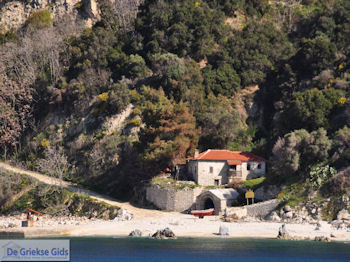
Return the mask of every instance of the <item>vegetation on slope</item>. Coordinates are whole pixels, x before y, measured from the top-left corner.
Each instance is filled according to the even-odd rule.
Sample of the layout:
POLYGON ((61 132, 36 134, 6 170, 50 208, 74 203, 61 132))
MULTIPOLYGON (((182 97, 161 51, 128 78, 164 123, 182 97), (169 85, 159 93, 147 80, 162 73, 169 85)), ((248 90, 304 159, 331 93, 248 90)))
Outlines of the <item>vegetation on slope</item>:
POLYGON ((31 168, 38 169, 41 161, 50 147, 64 154, 70 164, 66 178, 87 185, 118 197, 129 197, 135 195, 136 187, 145 183, 167 167, 171 168, 193 153, 193 149, 222 148, 252 151, 270 160, 268 182, 287 184, 291 181, 302 183, 313 179, 314 169, 333 168, 339 172, 318 185, 328 189, 322 191, 325 196, 337 194, 333 188, 341 185, 343 195, 349 191, 347 169, 350 159, 350 111, 349 92, 350 70, 350 2, 345 0, 325 1, 318 0, 297 2, 244 0, 239 1, 189 0, 174 1, 147 0, 141 5, 133 29, 122 30, 116 14, 107 1, 99 1, 102 20, 82 31, 72 25, 50 20, 47 11, 35 14, 19 32, 1 32, 0 37, 0 112, 0 146, 2 155, 23 161, 31 168), (110 123, 130 105, 139 110, 127 117, 126 124, 121 123, 117 129, 111 130, 110 123), (246 100, 242 94, 256 84, 259 90, 246 100), (227 22, 243 17, 238 27, 227 22))

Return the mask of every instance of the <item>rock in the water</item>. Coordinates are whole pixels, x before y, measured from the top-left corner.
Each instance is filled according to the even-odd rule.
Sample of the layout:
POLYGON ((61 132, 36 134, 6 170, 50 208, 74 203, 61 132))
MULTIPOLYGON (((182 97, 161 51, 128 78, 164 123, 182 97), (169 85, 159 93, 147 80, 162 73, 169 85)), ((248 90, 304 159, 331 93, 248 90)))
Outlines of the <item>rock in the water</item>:
POLYGON ((349 221, 350 223, 350 216, 349 212, 345 209, 344 209, 340 211, 339 212, 337 216, 337 220, 342 221, 349 221))
POLYGON ((156 233, 155 232, 152 236, 152 238, 160 239, 164 239, 164 237, 163 237, 161 232, 163 232, 161 230, 157 230, 156 233))
POLYGON ((142 232, 140 230, 136 229, 137 230, 133 230, 129 235, 131 237, 141 237, 142 236, 142 232))
POLYGON ((291 237, 289 233, 286 228, 286 224, 283 224, 279 229, 278 235, 277 238, 282 239, 291 239, 291 237))
POLYGON ((316 236, 314 240, 314 241, 329 242, 330 242, 330 239, 328 237, 322 236, 316 236))
POLYGON ((162 232, 163 235, 168 238, 175 238, 175 235, 171 229, 167 228, 165 228, 162 232))
POLYGON ((279 222, 281 219, 277 214, 275 211, 271 212, 270 214, 265 217, 265 220, 271 221, 275 221, 279 222))
POLYGON ((113 219, 116 221, 124 221, 133 219, 133 214, 129 211, 125 209, 122 209, 118 210, 116 217, 113 219))
POLYGON ((175 239, 176 237, 172 230, 168 228, 163 229, 165 230, 157 230, 157 232, 152 235, 152 238, 161 239, 166 239, 168 238, 175 239))
POLYGON ((225 225, 220 225, 219 231, 219 235, 227 235, 231 234, 229 232, 229 228, 225 225))

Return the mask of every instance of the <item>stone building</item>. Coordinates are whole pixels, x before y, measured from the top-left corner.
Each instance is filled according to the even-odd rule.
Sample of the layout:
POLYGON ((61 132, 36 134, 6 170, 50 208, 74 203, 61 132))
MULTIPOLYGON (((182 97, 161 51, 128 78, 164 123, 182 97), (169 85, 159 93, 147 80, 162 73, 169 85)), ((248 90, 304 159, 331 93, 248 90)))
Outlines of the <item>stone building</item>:
POLYGON ((234 201, 238 198, 239 194, 236 190, 231 188, 226 188, 228 189, 214 189, 206 191, 199 195, 196 200, 196 209, 199 210, 203 210, 211 208, 214 208, 215 215, 218 215, 224 211, 227 207, 231 207, 234 203, 234 201))
POLYGON ((235 152, 227 150, 214 150, 210 149, 200 154, 197 150, 194 157, 187 159, 186 167, 188 173, 197 184, 204 186, 209 186, 213 185, 216 186, 228 184, 237 181, 241 181, 260 177, 265 175, 266 167, 265 160, 251 153, 237 151, 235 152))

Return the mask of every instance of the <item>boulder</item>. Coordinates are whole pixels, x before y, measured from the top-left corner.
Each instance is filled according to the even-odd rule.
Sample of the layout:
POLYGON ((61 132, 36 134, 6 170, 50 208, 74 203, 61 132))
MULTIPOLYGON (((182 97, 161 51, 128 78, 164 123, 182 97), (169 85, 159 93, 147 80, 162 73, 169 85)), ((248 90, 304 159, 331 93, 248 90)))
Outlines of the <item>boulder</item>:
POLYGON ((330 242, 330 239, 328 237, 322 236, 316 236, 314 239, 314 241, 329 242, 330 242))
POLYGON ((136 229, 137 230, 132 230, 134 231, 130 232, 129 236, 132 237, 141 237, 142 236, 142 232, 140 230, 136 229))
POLYGON ((175 235, 171 229, 167 228, 165 228, 162 232, 163 235, 168 238, 175 238, 175 235))
POLYGON ((164 239, 164 235, 163 237, 162 232, 161 230, 157 230, 152 236, 152 238, 159 239, 164 239))
POLYGON ((228 235, 230 234, 229 229, 226 225, 220 225, 219 232, 218 234, 221 235, 228 235))
POLYGON ((275 211, 272 212, 264 218, 266 219, 264 220, 271 221, 277 221, 277 222, 281 221, 281 219, 275 211))
POLYGON ((277 238, 280 239, 291 239, 291 237, 288 231, 287 232, 286 224, 283 224, 279 229, 278 235, 277 238))
POLYGON ((339 212, 337 216, 337 220, 346 222, 350 222, 350 216, 349 212, 345 209, 344 209, 340 211, 339 212))
POLYGON ((162 230, 157 230, 157 232, 152 235, 152 238, 161 239, 175 239, 176 237, 174 233, 171 229, 167 228, 166 228, 162 230))
POLYGON ((114 221, 121 221, 132 220, 133 218, 133 214, 129 211, 125 209, 121 209, 119 210, 118 211, 116 217, 115 216, 114 221))
POLYGON ((287 204, 284 208, 284 211, 287 212, 291 212, 292 210, 290 206, 288 205, 287 204))
POLYGON ((293 217, 293 212, 286 212, 284 213, 282 218, 285 219, 292 219, 293 217))

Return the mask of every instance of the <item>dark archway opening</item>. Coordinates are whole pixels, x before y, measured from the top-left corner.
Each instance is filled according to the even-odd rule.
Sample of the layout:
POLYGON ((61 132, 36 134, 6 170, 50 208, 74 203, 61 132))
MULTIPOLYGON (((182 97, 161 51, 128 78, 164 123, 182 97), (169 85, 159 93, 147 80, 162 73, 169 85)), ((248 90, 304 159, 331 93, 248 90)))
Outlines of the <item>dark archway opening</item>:
POLYGON ((209 209, 214 208, 214 204, 212 200, 209 198, 207 198, 204 203, 204 209, 209 209))

